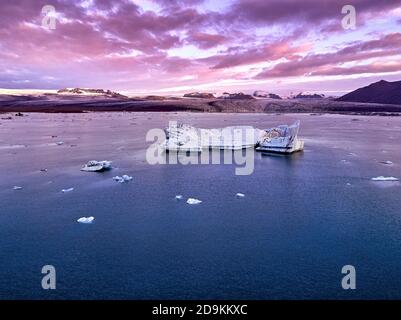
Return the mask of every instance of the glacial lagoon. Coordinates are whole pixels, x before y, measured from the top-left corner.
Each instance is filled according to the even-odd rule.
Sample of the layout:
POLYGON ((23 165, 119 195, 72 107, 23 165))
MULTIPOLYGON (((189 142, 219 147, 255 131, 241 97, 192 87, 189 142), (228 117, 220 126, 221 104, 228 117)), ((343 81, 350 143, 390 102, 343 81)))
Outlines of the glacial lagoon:
POLYGON ((52 114, 30 113, 23 117, 0 120, 0 298, 40 299, 363 299, 401 298, 401 183, 397 181, 371 181, 373 177, 401 177, 401 118, 345 115, 157 113, 115 113, 52 114), (167 127, 169 119, 204 128, 244 125, 266 128, 291 123, 299 119, 301 123, 300 137, 305 139, 305 151, 289 156, 271 156, 255 153, 254 174, 242 176, 235 175, 235 164, 207 165, 148 165, 145 156, 149 143, 145 138, 149 129, 167 127), (357 273, 357 290, 344 290, 341 286, 341 268, 345 265, 354 265, 357 273), (43 290, 41 269, 44 265, 53 265, 57 272, 57 290, 43 290), (80 172, 82 165, 93 159, 113 161, 113 169, 102 173, 80 172), (133 178, 127 183, 118 183, 112 179, 126 174, 133 178), (79 224, 77 218, 94 216, 93 224, 79 224), (190 205, 185 202, 189 198, 200 199, 202 203, 190 205))

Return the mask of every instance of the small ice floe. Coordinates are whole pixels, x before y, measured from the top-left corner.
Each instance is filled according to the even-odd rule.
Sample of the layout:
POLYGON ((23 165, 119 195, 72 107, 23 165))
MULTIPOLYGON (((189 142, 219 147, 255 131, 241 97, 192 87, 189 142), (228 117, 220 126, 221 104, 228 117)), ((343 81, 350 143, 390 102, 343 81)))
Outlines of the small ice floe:
POLYGON ((175 198, 177 200, 182 200, 183 196, 181 195, 176 195, 175 198))
POLYGON ((239 197, 245 197, 245 194, 241 193, 236 193, 236 196, 239 197))
POLYGON ((67 189, 62 189, 61 192, 66 193, 70 192, 74 190, 74 188, 69 188, 67 189))
POLYGON ((392 165, 394 163, 391 161, 379 161, 379 163, 388 165, 392 165))
POLYGON ((56 142, 57 146, 58 144, 59 146, 64 144, 64 142, 62 141, 56 142))
POLYGON ((351 182, 350 184, 349 182, 345 185, 350 186, 351 186, 351 182))
POLYGON ((187 200, 187 204, 189 204, 193 205, 202 203, 202 201, 194 198, 188 198, 187 200))
POLYGON ((95 219, 92 215, 91 217, 82 217, 77 220, 78 223, 89 224, 91 224, 94 220, 95 219))
POLYGON ((399 181, 399 179, 395 177, 388 177, 381 176, 377 177, 371 178, 372 181, 399 181))
POLYGON ((100 172, 105 171, 111 169, 111 161, 105 161, 107 160, 99 161, 94 160, 90 161, 81 168, 81 171, 92 172, 100 172))
POLYGON ((47 172, 49 170, 45 168, 43 168, 39 170, 42 172, 47 172))
POLYGON ((19 186, 15 186, 14 185, 13 190, 20 190, 23 188, 19 186))
POLYGON ((113 177, 113 181, 114 180, 120 183, 123 183, 131 181, 133 178, 133 177, 126 175, 122 175, 124 176, 119 177, 121 176, 117 176, 113 177))

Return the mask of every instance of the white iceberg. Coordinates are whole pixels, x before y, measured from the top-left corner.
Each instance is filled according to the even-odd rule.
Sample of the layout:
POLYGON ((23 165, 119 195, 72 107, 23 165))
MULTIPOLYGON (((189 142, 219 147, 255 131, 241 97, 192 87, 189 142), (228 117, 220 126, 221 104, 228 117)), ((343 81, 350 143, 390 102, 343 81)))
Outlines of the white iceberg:
POLYGON ((383 164, 390 165, 394 163, 391 161, 381 161, 379 162, 383 164))
POLYGON ((19 186, 15 186, 14 185, 13 190, 20 190, 23 188, 19 186))
POLYGON ((82 217, 77 220, 78 224, 79 223, 89 224, 93 222, 95 218, 92 216, 90 217, 82 217))
POLYGON ((64 144, 64 142, 60 141, 55 143, 58 145, 59 145, 59 146, 64 144))
POLYGON ((180 200, 184 197, 181 195, 177 195, 176 194, 175 199, 180 200))
POLYGON ((187 125, 174 122, 169 122, 169 127, 165 129, 166 139, 162 146, 166 151, 189 152, 193 151, 200 152, 206 149, 234 150, 238 150, 257 147, 256 151, 286 153, 287 154, 303 150, 304 144, 304 140, 298 139, 297 135, 299 130, 300 120, 291 125, 283 125, 273 128, 264 130, 248 126, 233 126, 216 129, 202 129, 187 125))
POLYGON ((250 126, 235 126, 216 129, 204 129, 174 122, 170 122, 169 127, 165 129, 166 136, 166 140, 162 146, 167 151, 180 151, 185 152, 189 151, 196 152, 200 152, 205 149, 218 149, 222 150, 226 149, 233 150, 240 150, 246 148, 254 148, 263 132, 263 130, 256 129, 250 126))
POLYGON ((377 177, 371 178, 371 180, 376 181, 399 181, 399 179, 395 177, 388 177, 381 176, 377 177))
POLYGON ((81 168, 81 171, 92 172, 100 172, 111 169, 111 161, 107 161, 105 160, 101 161, 91 160, 81 168))
POLYGON ((69 189, 64 189, 60 190, 64 193, 67 193, 72 191, 75 189, 73 188, 67 188, 69 189))
POLYGON ((122 175, 124 176, 119 177, 121 176, 117 176, 113 177, 113 181, 114 180, 120 183, 128 182, 132 180, 133 178, 133 177, 126 175, 122 175))
POLYGON ((187 200, 187 204, 189 204, 193 205, 202 203, 202 201, 194 198, 188 198, 187 200))
POLYGON ((245 197, 245 194, 241 193, 237 193, 236 196, 239 197, 245 197))
POLYGON ((258 144, 259 146, 255 149, 258 151, 273 153, 288 154, 304 150, 304 140, 298 138, 298 134, 300 126, 300 120, 291 125, 281 125, 277 127, 264 130, 259 140, 258 144))

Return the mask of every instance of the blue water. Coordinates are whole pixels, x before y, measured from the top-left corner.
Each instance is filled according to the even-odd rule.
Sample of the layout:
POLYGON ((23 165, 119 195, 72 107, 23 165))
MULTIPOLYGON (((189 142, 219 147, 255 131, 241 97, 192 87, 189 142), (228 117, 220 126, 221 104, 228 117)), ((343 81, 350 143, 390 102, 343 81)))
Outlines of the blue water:
POLYGON ((78 115, 56 115, 32 114, 27 117, 0 121, 0 299, 337 299, 372 299, 401 298, 401 183, 374 183, 370 179, 379 175, 401 177, 401 119, 377 117, 286 115, 241 115, 106 113, 78 115), (170 117, 203 127, 219 127, 238 124, 249 124, 261 128, 301 119, 301 136, 306 139, 306 151, 291 157, 255 155, 255 172, 248 176, 235 176, 235 165, 148 165, 145 160, 146 136, 147 129, 165 126, 170 117), (91 159, 112 160, 115 167, 112 171, 99 174, 80 172, 81 165, 91 159), (341 267, 349 264, 355 266, 357 274, 357 290, 343 290, 341 286, 341 267), (42 265, 54 265, 57 273, 57 290, 41 289, 42 265), (133 181, 123 184, 112 181, 113 175, 133 175, 133 181), (75 222, 81 216, 95 216, 95 222, 89 226, 75 222), (203 204, 191 206, 185 203, 187 197, 201 198, 203 204), (59 191, 74 186, 74 191, 64 194, 59 191), (177 193, 185 197, 181 202, 174 199, 177 193), (237 191, 246 194, 244 198, 235 197, 237 191), (380 164, 384 160, 392 160, 393 165, 380 164), (14 191, 12 186, 23 186, 22 190, 14 191), (63 146, 54 145, 58 141, 65 141, 63 146), (39 172, 46 167, 49 172, 39 172))

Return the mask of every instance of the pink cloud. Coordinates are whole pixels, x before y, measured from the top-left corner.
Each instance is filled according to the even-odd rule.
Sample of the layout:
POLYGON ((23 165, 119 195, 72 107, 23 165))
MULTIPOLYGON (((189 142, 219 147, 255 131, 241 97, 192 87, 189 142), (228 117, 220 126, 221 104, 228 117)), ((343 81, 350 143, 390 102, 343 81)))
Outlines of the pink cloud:
POLYGON ((273 61, 285 57, 290 60, 295 59, 299 53, 305 52, 311 47, 307 44, 296 46, 292 46, 287 42, 279 42, 275 43, 269 44, 247 49, 238 48, 238 50, 215 56, 209 59, 213 64, 212 69, 220 69, 261 62, 273 61))
POLYGON ((200 32, 196 32, 194 33, 190 33, 190 34, 186 39, 186 41, 197 46, 202 49, 208 49, 212 48, 229 41, 229 39, 225 36, 217 34, 212 34, 200 32))
POLYGON ((399 49, 401 45, 401 33, 393 33, 384 36, 380 39, 357 43, 346 47, 334 53, 318 54, 308 54, 307 56, 287 62, 281 63, 270 69, 265 70, 256 76, 257 79, 262 79, 278 77, 297 76, 316 74, 319 67, 325 67, 326 71, 328 66, 334 67, 338 64, 366 59, 381 57, 392 56, 399 54, 399 49))
MULTIPOLYGON (((287 23, 291 21, 312 23, 316 24, 324 20, 338 20, 341 15, 341 9, 346 3, 339 1, 327 1, 305 0, 301 1, 297 0, 240 0, 235 1, 228 16, 231 19, 237 19, 249 22, 253 24, 256 23, 271 24, 281 22, 287 23)), ((362 15, 371 12, 380 13, 380 12, 396 8, 400 6, 400 0, 394 0, 379 1, 369 0, 353 0, 351 4, 356 8, 358 15, 362 15)))
POLYGON ((312 73, 312 75, 342 75, 365 74, 385 73, 392 72, 397 72, 401 71, 401 62, 396 63, 388 64, 376 63, 368 65, 358 66, 348 68, 338 67, 331 67, 326 69, 322 69, 312 73))

